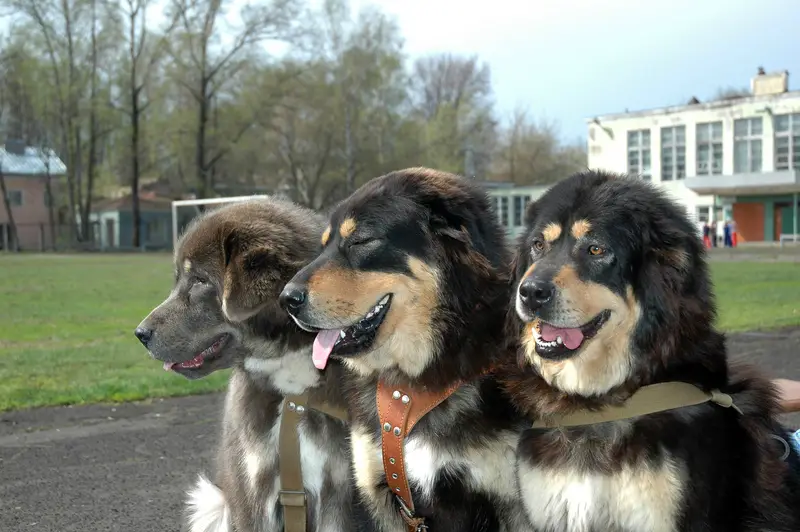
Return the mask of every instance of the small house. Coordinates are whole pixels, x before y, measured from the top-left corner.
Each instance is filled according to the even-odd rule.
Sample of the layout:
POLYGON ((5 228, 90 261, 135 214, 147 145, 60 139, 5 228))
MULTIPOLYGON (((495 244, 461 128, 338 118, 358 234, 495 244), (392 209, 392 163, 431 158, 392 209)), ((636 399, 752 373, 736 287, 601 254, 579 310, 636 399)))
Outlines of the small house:
POLYGON ((42 250, 52 246, 54 238, 53 230, 56 223, 51 217, 57 218, 57 214, 51 212, 52 201, 61 187, 61 181, 67 170, 66 166, 53 150, 30 147, 19 141, 7 140, 4 146, 0 146, 0 171, 5 185, 7 201, 0 202, 0 245, 3 249, 42 250), (17 243, 13 242, 14 232, 11 227, 12 217, 16 230, 17 243), (7 203, 12 216, 8 216, 7 203))

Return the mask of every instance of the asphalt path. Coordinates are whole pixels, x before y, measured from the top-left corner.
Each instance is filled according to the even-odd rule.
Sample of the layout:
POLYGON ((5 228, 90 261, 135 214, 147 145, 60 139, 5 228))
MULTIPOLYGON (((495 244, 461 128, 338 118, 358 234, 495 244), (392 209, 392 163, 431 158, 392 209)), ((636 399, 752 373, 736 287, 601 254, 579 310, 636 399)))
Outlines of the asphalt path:
MULTIPOLYGON (((218 434, 218 422, 222 407, 222 394, 207 395, 128 404, 46 408, 1 414, 0 419, 0 532, 96 532, 113 531, 136 532, 166 532, 183 530, 183 503, 186 489, 201 471, 210 472, 218 434)), ((800 329, 766 333, 749 333, 730 335, 729 346, 732 356, 760 365, 773 377, 800 379, 800 329)), ((800 428, 800 414, 784 417, 787 424, 800 428)))

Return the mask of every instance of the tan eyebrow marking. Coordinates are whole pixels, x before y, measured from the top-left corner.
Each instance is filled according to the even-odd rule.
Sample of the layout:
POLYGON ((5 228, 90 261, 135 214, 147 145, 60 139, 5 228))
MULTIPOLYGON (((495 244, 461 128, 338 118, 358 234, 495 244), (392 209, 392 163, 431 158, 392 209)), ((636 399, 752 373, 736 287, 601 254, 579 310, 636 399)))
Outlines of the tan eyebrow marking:
POLYGON ((356 227, 356 221, 351 217, 347 217, 341 224, 339 228, 339 234, 343 239, 349 236, 355 231, 356 227))
POLYGON ((591 229, 591 223, 585 219, 581 219, 574 222, 571 228, 571 233, 575 239, 579 239, 585 236, 591 229))
POLYGON ((550 243, 558 239, 561 234, 562 230, 561 226, 558 223, 550 222, 544 229, 542 234, 545 240, 550 243))

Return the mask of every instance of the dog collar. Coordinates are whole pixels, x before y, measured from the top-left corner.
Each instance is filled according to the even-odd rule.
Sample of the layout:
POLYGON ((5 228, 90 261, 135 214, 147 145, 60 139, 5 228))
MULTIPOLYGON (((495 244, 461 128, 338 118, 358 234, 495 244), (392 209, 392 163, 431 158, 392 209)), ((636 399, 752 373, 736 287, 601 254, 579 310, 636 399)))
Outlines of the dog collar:
POLYGON ((429 412, 453 394, 462 385, 460 381, 441 391, 409 390, 388 386, 382 379, 377 385, 376 398, 381 429, 383 465, 387 483, 400 506, 400 515, 408 527, 409 532, 418 532, 427 530, 424 518, 415 515, 415 509, 407 479, 404 456, 404 445, 405 439, 417 422, 429 412))
POLYGON ((705 391, 692 384, 681 382, 665 382, 641 387, 621 405, 610 405, 598 410, 580 410, 561 416, 555 416, 540 420, 533 424, 532 428, 562 428, 591 425, 600 423, 624 420, 670 410, 711 402, 726 408, 732 408, 741 414, 739 408, 734 404, 731 396, 717 390, 705 391))
POLYGON ((327 404, 310 401, 308 393, 300 395, 288 396, 284 400, 283 412, 281 418, 279 441, 279 464, 281 488, 279 495, 279 501, 283 508, 284 526, 284 532, 306 532, 306 496, 302 477, 300 451, 297 428, 300 416, 309 408, 316 410, 336 418, 346 421, 348 416, 345 411, 327 404))

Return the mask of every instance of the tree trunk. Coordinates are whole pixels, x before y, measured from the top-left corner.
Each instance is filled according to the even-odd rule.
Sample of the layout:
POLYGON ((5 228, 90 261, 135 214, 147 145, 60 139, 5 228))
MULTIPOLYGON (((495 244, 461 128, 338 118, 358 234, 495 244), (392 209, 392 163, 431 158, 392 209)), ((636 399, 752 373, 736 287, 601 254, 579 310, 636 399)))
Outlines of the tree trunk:
MULTIPOLYGON (((56 234, 55 211, 55 199, 52 192, 52 182, 49 167, 49 160, 46 164, 46 182, 45 180, 46 193, 48 200, 48 215, 50 228, 51 248, 54 252, 56 249, 56 234)), ((49 158, 49 153, 47 155, 49 158)))
POLYGON ((14 220, 13 214, 6 186, 5 175, 1 167, 0 170, 0 193, 2 193, 4 205, 8 216, 9 234, 9 242, 13 251, 19 251, 19 243, 18 241, 16 224, 14 220))
POLYGON ((345 89, 345 145, 346 167, 346 192, 349 196, 355 189, 355 149, 353 136, 352 113, 352 104, 348 89, 345 89))
POLYGON ((141 220, 139 194, 140 167, 139 152, 140 119, 139 100, 139 90, 135 83, 135 69, 132 72, 132 99, 131 103, 132 107, 131 118, 132 123, 131 136, 132 171, 131 192, 131 202, 133 223, 132 234, 132 244, 133 248, 138 249, 141 244, 141 237, 140 233, 141 225, 141 220))
POLYGON ((82 225, 82 240, 87 243, 90 239, 90 220, 93 190, 96 168, 98 132, 97 113, 97 55, 96 0, 92 1, 92 29, 91 34, 92 58, 90 86, 90 122, 88 164, 86 195, 82 225))
MULTIPOLYGON (((78 219, 78 224, 80 231, 77 235, 78 242, 83 242, 82 238, 85 222, 83 208, 84 203, 83 198, 83 165, 82 136, 80 128, 78 124, 74 128, 75 148, 74 146, 75 174, 76 204, 78 219)), ((76 115, 76 121, 79 121, 76 115)))
POLYGON ((211 181, 211 175, 206 165, 206 136, 209 117, 208 109, 209 101, 207 90, 208 81, 206 79, 205 73, 202 74, 201 80, 198 123, 198 127, 196 139, 196 162, 198 174, 198 183, 199 187, 198 194, 199 198, 208 198, 212 193, 213 185, 211 181))

